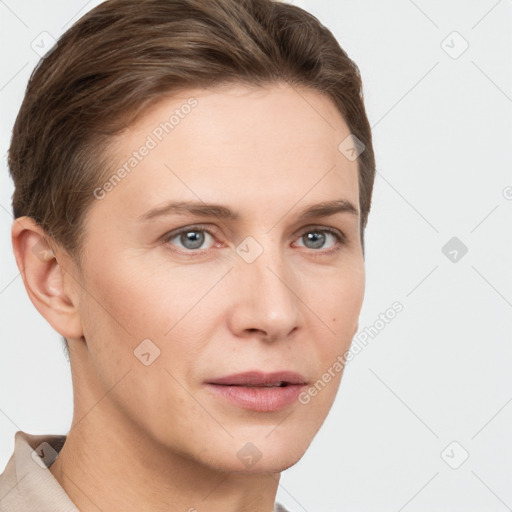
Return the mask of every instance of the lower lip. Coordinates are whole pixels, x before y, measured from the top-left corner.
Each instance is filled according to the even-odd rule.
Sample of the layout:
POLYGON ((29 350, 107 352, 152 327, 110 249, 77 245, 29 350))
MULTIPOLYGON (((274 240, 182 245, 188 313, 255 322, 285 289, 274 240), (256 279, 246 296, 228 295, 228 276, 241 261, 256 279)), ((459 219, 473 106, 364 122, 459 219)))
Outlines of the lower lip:
POLYGON ((280 410, 294 403, 304 387, 304 385, 291 385, 280 387, 248 387, 228 385, 207 384, 207 387, 215 393, 233 404, 241 408, 261 412, 271 412, 280 410))

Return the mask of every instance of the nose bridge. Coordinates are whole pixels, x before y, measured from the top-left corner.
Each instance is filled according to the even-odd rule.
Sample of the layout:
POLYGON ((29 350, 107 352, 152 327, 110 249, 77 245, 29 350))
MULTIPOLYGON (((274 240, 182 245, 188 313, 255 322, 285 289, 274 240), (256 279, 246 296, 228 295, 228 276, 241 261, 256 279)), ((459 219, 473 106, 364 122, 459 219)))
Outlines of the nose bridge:
POLYGON ((239 301, 238 308, 251 308, 243 313, 239 311, 244 319, 245 329, 256 329, 265 332, 269 339, 288 335, 298 323, 300 310, 300 304, 295 291, 296 285, 291 264, 280 243, 271 236, 261 236, 258 241, 251 237, 247 237, 237 248, 237 252, 240 258, 238 269, 240 288, 238 296, 239 301))

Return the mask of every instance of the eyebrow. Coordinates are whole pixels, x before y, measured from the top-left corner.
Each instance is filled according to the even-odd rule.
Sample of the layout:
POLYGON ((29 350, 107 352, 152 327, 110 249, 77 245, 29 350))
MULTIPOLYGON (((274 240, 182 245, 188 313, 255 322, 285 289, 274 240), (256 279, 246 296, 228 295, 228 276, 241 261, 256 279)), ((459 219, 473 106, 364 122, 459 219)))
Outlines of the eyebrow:
MULTIPOLYGON (((151 209, 137 218, 142 222, 151 220, 157 217, 175 214, 179 214, 184 215, 189 214, 204 217, 215 217, 234 221, 240 219, 240 214, 227 207, 216 204, 192 201, 183 201, 179 202, 171 202, 159 207, 151 209)), ((337 199, 339 200, 326 201, 309 206, 302 211, 299 216, 299 221, 304 221, 316 217, 325 217, 334 215, 338 213, 347 213, 355 215, 359 214, 358 210, 351 202, 344 199, 337 199)))

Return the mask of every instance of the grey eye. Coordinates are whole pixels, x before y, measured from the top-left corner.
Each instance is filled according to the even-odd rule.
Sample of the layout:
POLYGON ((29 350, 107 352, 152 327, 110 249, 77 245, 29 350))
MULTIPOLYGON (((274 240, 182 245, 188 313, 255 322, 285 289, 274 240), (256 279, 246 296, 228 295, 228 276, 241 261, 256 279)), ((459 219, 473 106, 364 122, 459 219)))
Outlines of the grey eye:
POLYGON ((303 240, 307 241, 305 244, 307 248, 317 249, 322 247, 325 242, 326 237, 324 233, 318 232, 311 232, 302 236, 303 240))
POLYGON ((202 247, 205 243, 207 237, 209 237, 213 240, 213 236, 207 231, 203 229, 191 228, 187 228, 168 237, 166 241, 183 249, 186 249, 191 251, 199 249, 205 249, 208 247, 202 247))
POLYGON ((203 232, 197 231, 189 231, 180 234, 180 240, 187 249, 199 249, 204 242, 205 236, 203 232))
POLYGON ((303 241, 305 247, 309 249, 323 249, 327 239, 326 237, 329 236, 333 239, 333 243, 331 244, 331 248, 343 242, 343 238, 336 232, 332 231, 329 229, 317 229, 311 230, 303 233, 303 235, 298 239, 303 241))

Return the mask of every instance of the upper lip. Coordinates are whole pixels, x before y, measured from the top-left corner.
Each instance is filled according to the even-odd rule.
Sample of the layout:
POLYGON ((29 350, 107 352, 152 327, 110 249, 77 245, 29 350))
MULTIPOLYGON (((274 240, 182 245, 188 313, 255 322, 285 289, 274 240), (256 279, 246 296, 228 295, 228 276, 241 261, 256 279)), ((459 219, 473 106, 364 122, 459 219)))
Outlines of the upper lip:
POLYGON ((306 381, 304 377, 298 373, 290 371, 278 371, 270 373, 266 373, 258 371, 249 371, 235 374, 207 381, 210 384, 228 385, 249 386, 282 385, 285 384, 306 384, 306 381))

